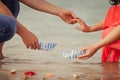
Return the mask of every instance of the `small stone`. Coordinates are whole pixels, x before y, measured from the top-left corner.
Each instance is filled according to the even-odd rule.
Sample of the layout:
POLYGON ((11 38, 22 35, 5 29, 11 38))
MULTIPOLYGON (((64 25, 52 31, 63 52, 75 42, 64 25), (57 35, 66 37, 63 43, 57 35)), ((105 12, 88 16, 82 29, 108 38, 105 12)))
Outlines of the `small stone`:
POLYGON ((47 80, 49 79, 44 77, 43 80, 47 80))
POLYGON ((14 69, 10 71, 11 76, 12 75, 15 75, 16 74, 16 70, 14 69))
POLYGON ((74 78, 79 78, 79 75, 75 73, 73 75, 74 78))
POLYGON ((45 76, 46 78, 50 78, 54 76, 54 74, 50 73, 49 73, 45 74, 45 76))
POLYGON ((29 78, 25 75, 24 74, 22 80, 27 80, 29 78))

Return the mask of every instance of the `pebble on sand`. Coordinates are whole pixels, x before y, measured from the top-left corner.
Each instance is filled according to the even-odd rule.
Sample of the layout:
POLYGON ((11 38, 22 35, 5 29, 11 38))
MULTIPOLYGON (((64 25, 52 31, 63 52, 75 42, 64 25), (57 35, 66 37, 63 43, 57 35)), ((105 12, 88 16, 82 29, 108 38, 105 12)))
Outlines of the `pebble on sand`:
POLYGON ((78 74, 74 73, 73 76, 75 78, 79 78, 80 76, 78 74))
POLYGON ((17 70, 13 69, 9 72, 9 74, 14 75, 16 75, 16 71, 17 70))
POLYGON ((46 78, 50 78, 54 77, 54 74, 52 73, 46 73, 45 76, 46 78))

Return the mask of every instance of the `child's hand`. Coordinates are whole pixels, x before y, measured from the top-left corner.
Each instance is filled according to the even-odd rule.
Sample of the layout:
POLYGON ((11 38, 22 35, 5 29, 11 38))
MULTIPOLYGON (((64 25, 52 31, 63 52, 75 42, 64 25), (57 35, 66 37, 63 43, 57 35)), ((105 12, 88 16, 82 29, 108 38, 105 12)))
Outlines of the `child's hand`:
POLYGON ((76 29, 84 32, 90 32, 91 31, 89 26, 81 19, 79 18, 75 18, 77 19, 72 19, 73 22, 77 22, 81 25, 77 27, 76 28, 76 29))
POLYGON ((82 59, 83 60, 87 59, 91 57, 95 54, 98 49, 96 45, 89 45, 91 46, 84 47, 82 50, 84 51, 85 49, 86 53, 80 56, 78 56, 78 59, 82 59))

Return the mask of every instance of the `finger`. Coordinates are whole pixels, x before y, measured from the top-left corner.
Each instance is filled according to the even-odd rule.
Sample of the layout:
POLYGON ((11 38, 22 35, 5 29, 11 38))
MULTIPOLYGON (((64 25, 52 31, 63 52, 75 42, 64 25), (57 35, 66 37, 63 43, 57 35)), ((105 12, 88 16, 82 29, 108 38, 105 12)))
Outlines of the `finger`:
POLYGON ((75 18, 77 19, 71 19, 74 21, 78 22, 79 24, 83 24, 83 21, 79 18, 75 18))
POLYGON ((38 49, 39 51, 40 47, 38 41, 37 42, 35 41, 33 45, 33 49, 35 50, 38 49))
POLYGON ((70 23, 73 24, 77 23, 77 21, 74 21, 70 20, 70 23))
POLYGON ((81 49, 83 51, 87 51, 87 48, 85 47, 81 49))
POLYGON ((32 49, 34 49, 34 45, 33 46, 32 44, 28 46, 32 49))
POLYGON ((65 21, 69 24, 71 24, 73 23, 69 20, 65 21))
POLYGON ((79 58, 77 59, 83 60, 87 60, 88 58, 89 57, 85 57, 83 58, 79 58))
POLYGON ((37 48, 35 43, 32 47, 32 49, 36 50, 37 48))
POLYGON ((86 48, 84 48, 81 50, 86 52, 85 53, 79 56, 78 55, 78 59, 83 59, 84 60, 89 58, 89 56, 90 58, 89 53, 86 48))
POLYGON ((77 17, 72 11, 71 13, 73 17, 73 18, 77 18, 77 17))
POLYGON ((26 48, 29 48, 29 44, 26 44, 26 48))
POLYGON ((70 20, 74 23, 77 23, 77 21, 72 20, 74 21, 70 20))
POLYGON ((29 45, 31 49, 35 49, 34 50, 36 49, 35 42, 31 41, 33 42, 29 44, 31 45, 29 45))
POLYGON ((70 19, 70 23, 73 24, 77 23, 77 20, 73 19, 70 19))
POLYGON ((80 21, 77 19, 72 19, 71 21, 76 22, 80 21))
POLYGON ((84 54, 84 55, 79 56, 76 58, 80 59, 85 60, 89 58, 88 55, 84 54))
POLYGON ((39 50, 40 48, 40 47, 39 43, 35 43, 35 48, 39 50))

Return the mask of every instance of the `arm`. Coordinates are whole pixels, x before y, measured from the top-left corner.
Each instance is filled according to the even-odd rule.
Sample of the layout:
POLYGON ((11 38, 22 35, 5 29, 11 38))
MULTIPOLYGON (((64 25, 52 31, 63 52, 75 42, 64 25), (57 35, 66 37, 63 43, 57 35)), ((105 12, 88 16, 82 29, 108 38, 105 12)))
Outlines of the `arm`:
POLYGON ((103 28, 104 20, 99 21, 101 22, 96 23, 96 24, 91 26, 91 32, 96 31, 102 30, 103 28))
MULTIPOLYGON (((27 48, 35 49, 39 49, 40 47, 39 46, 37 37, 32 33, 26 29, 24 25, 23 25, 16 19, 14 20, 16 20, 18 25, 17 32, 18 35, 21 36, 21 37, 27 48)), ((6 6, 0 1, 0 14, 4 14, 12 17, 15 18, 6 6)))
POLYGON ((90 46, 88 46, 82 49, 87 51, 86 54, 78 57, 80 59, 86 59, 94 55, 96 51, 102 47, 111 43, 119 39, 120 39, 120 25, 118 26, 113 30, 103 39, 97 43, 90 46))
POLYGON ((25 26, 18 22, 18 26, 17 31, 16 33, 21 37, 26 47, 29 48, 36 50, 37 48, 39 51, 40 48, 37 37, 35 36, 37 35, 35 35, 26 28, 25 26))
POLYGON ((76 29, 84 32, 91 32, 98 31, 103 29, 104 20, 102 20, 99 22, 91 26, 88 26, 82 19, 78 18, 79 19, 72 19, 72 21, 74 21, 75 23, 75 21, 79 23, 81 25, 77 27, 76 28, 76 29))
POLYGON ((30 7, 36 10, 44 12, 58 16, 64 21, 70 24, 72 24, 71 19, 76 18, 76 16, 72 11, 65 9, 59 7, 48 2, 44 0, 20 0, 21 2, 30 7))
POLYGON ((118 26, 107 35, 107 36, 95 45, 99 46, 97 47, 100 48, 115 41, 119 39, 120 39, 120 25, 118 26))
POLYGON ((61 12, 59 11, 63 9, 52 4, 47 2, 44 0, 20 0, 21 2, 30 7, 39 11, 41 11, 46 12, 52 14, 57 15, 61 12))

